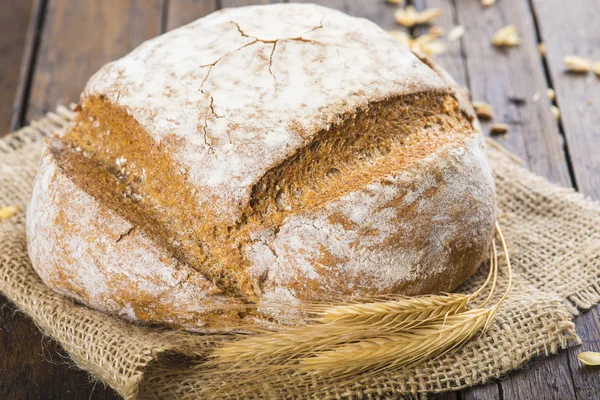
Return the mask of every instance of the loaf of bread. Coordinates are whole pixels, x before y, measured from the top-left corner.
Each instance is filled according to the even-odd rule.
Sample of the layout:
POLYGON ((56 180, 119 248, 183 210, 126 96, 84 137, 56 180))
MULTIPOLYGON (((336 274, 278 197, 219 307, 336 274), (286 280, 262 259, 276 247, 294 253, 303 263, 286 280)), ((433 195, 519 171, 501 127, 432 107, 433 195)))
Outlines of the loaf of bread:
POLYGON ((144 43, 124 58, 106 65, 90 79, 82 95, 74 122, 60 135, 50 138, 36 179, 27 217, 29 255, 36 271, 49 287, 93 308, 135 320, 197 330, 227 330, 233 322, 289 321, 288 307, 270 307, 339 298, 394 293, 412 295, 453 290, 476 270, 488 253, 495 219, 495 191, 477 120, 456 84, 434 62, 410 52, 373 23, 316 5, 280 4, 223 10, 144 43), (240 304, 257 304, 243 312, 240 304))

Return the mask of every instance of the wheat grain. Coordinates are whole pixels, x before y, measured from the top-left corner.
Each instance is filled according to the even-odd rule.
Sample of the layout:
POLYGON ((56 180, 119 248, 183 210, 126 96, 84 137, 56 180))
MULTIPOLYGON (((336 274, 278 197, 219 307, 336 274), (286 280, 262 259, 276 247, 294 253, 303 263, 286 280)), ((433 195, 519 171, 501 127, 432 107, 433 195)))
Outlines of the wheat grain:
POLYGON ((594 63, 593 68, 594 73, 599 77, 600 77, 600 61, 598 61, 594 63))
POLYGON ((578 73, 588 73, 591 68, 591 61, 585 58, 577 56, 568 56, 563 58, 563 62, 567 67, 569 72, 578 73))
POLYGON ((520 39, 518 35, 517 28, 513 25, 509 25, 502 28, 495 32, 492 38, 492 45, 499 47, 505 47, 516 46, 520 44, 520 39))
POLYGON ((557 121, 560 120, 560 111, 558 107, 552 104, 550 108, 552 113, 557 121))
POLYGON ((443 27, 439 26, 431 26, 428 30, 428 34, 432 35, 438 38, 442 36, 444 36, 443 35, 445 31, 443 27))
POLYGON ((600 364, 600 353, 596 352, 586 351, 588 352, 583 352, 578 354, 577 356, 580 362, 584 364, 584 365, 593 366, 599 366, 600 364))
POLYGON ((422 35, 416 38, 412 38, 408 33, 401 31, 388 31, 388 33, 394 37, 404 46, 412 50, 412 51, 421 52, 427 55, 432 56, 442 53, 447 49, 444 44, 437 40, 438 35, 430 33, 428 34, 422 35))
POLYGON ((19 206, 8 206, 0 208, 0 220, 4 220, 10 218, 16 214, 19 210, 19 206))
POLYGON ((410 5, 403 9, 401 7, 394 12, 394 17, 398 23, 406 27, 413 27, 416 25, 427 24, 431 22, 442 14, 442 10, 438 8, 427 9, 419 13, 414 6, 410 5))
POLYGON ((509 125, 502 123, 495 123, 490 126, 490 134, 495 135, 499 135, 508 133, 509 129, 509 125))
POLYGON ((480 119, 493 119, 494 115, 493 109, 492 106, 487 103, 479 101, 474 101, 473 100, 472 105, 477 115, 480 119))
POLYGON ((457 25, 459 26, 456 26, 448 33, 447 38, 450 41, 454 41, 459 39, 463 37, 466 31, 465 27, 461 25, 457 25))
POLYGON ((247 392, 268 389, 277 394, 277 389, 289 384, 302 385, 326 381, 336 384, 347 384, 374 374, 411 366, 457 349, 479 332, 484 333, 490 326, 500 306, 507 296, 512 284, 512 269, 505 239, 497 222, 495 226, 505 258, 508 275, 507 287, 499 301, 491 307, 482 308, 491 299, 496 287, 499 266, 495 239, 490 247, 490 269, 484 284, 471 295, 455 294, 389 299, 385 301, 340 305, 336 306, 312 304, 309 308, 311 313, 316 313, 316 317, 304 325, 284 328, 280 331, 247 336, 240 340, 219 343, 211 355, 212 359, 202 365, 206 374, 214 384, 203 388, 203 396, 218 396, 226 392, 233 393, 242 388, 247 392), (485 290, 490 283, 489 294, 480 306, 473 309, 467 309, 467 303, 485 290))

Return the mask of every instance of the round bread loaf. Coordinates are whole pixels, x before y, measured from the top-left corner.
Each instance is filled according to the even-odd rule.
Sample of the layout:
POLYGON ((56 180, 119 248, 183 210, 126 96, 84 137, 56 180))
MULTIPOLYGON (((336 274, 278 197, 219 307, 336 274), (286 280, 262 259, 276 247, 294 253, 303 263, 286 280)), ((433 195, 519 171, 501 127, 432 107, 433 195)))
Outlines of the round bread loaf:
POLYGON ((36 179, 27 217, 29 255, 35 270, 51 288, 92 307, 135 320, 199 330, 226 330, 234 325, 272 320, 287 322, 292 315, 264 305, 298 304, 326 299, 394 293, 412 295, 452 290, 475 271, 488 253, 495 219, 495 191, 477 120, 456 84, 430 60, 412 53, 371 22, 315 5, 282 4, 222 10, 147 42, 123 58, 105 66, 90 79, 82 95, 74 122, 61 134, 50 139, 36 179), (239 312, 235 304, 263 304, 252 311, 239 312))

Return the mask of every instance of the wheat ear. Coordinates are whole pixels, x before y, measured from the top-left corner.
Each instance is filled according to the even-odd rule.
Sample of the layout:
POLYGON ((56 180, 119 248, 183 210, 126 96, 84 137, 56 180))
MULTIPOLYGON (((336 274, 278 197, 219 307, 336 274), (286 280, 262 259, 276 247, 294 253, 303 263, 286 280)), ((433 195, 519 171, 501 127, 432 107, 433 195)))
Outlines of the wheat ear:
POLYGON ((214 351, 215 358, 222 362, 245 364, 271 362, 275 360, 286 361, 302 355, 309 355, 332 347, 336 345, 363 338, 377 328, 378 332, 396 332, 413 328, 429 321, 435 320, 467 310, 467 304, 471 297, 463 294, 451 294, 447 295, 415 297, 380 303, 369 303, 325 308, 315 323, 298 327, 291 327, 278 332, 272 332, 261 335, 248 336, 241 340, 230 342, 214 351))
POLYGON ((472 337, 474 333, 486 326, 495 314, 495 309, 474 309, 442 319, 434 320, 408 331, 389 336, 380 336, 345 345, 329 351, 322 352, 315 356, 301 360, 298 365, 299 369, 314 374, 340 375, 355 374, 367 371, 373 372, 380 369, 384 366, 386 370, 408 367, 427 359, 432 358, 461 345, 472 337))
MULTIPOLYGON (((508 295, 512 281, 512 269, 506 243, 499 224, 496 222, 496 230, 501 241, 506 260, 509 280, 507 288, 502 297, 495 305, 489 308, 479 308, 462 312, 458 314, 432 320, 404 332, 390 336, 380 336, 342 346, 299 361, 299 369, 313 373, 333 375, 345 375, 368 371, 388 370, 396 368, 405 368, 431 358, 439 356, 460 346, 468 340, 478 331, 484 332, 488 328, 497 312, 498 308, 508 295)), ((497 273, 497 259, 491 259, 490 268, 495 271, 492 289, 495 288, 497 273)), ((495 256, 495 240, 492 244, 495 256)), ((490 299, 490 293, 484 304, 490 299)))
POLYGON ((508 274, 507 288, 500 300, 491 307, 468 309, 467 302, 479 294, 492 281, 490 293, 482 304, 489 302, 496 287, 498 268, 496 242, 492 243, 490 272, 483 286, 471 295, 454 294, 435 296, 427 296, 364 304, 349 304, 332 307, 328 305, 320 309, 311 305, 311 313, 316 311, 317 317, 307 325, 285 328, 281 331, 247 336, 243 339, 218 345, 205 367, 211 367, 207 373, 239 378, 220 387, 223 391, 244 384, 248 388, 269 386, 274 387, 288 380, 295 382, 312 382, 325 380, 339 384, 348 383, 359 376, 363 378, 379 372, 387 372, 411 366, 432 358, 441 356, 460 347, 479 331, 483 333, 488 329, 502 302, 507 298, 512 282, 512 269, 505 239, 497 222, 496 232, 502 246, 508 274))

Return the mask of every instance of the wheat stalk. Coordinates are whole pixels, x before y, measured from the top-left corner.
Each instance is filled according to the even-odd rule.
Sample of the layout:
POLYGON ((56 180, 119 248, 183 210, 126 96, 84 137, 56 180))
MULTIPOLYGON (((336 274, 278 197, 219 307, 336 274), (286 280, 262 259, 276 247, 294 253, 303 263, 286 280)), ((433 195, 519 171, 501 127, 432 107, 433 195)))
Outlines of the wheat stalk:
POLYGON ((384 366, 386 370, 406 367, 440 355, 451 349, 459 346, 471 338, 473 334, 486 326, 495 314, 496 308, 469 310, 457 315, 449 316, 444 319, 438 319, 422 325, 407 332, 402 332, 396 335, 376 337, 345 345, 329 351, 325 351, 315 356, 301 360, 298 365, 300 370, 313 374, 344 375, 379 370, 384 366))
POLYGON ((473 297, 463 294, 450 294, 446 295, 415 297, 377 303, 369 303, 325 308, 317 313, 321 315, 315 323, 298 327, 291 327, 278 332, 272 332, 261 335, 248 336, 241 340, 231 342, 215 350, 213 355, 219 362, 236 363, 247 367, 248 363, 261 364, 265 362, 286 361, 302 355, 308 355, 331 348, 333 346, 368 337, 375 328, 377 332, 396 332, 413 328, 429 321, 435 320, 467 310, 467 303, 473 297))
POLYGON ((472 296, 461 294, 450 294, 446 295, 436 295, 408 298, 394 301, 366 303, 342 306, 330 307, 322 311, 317 321, 323 324, 337 325, 364 326, 397 329, 404 329, 444 315, 461 312, 467 309, 467 304, 472 296))
MULTIPOLYGON (((496 230, 505 258, 508 275, 507 287, 500 300, 490 307, 483 308, 491 299, 496 288, 498 272, 498 256, 494 239, 490 251, 490 270, 484 284, 471 295, 449 294, 399 298, 391 300, 333 306, 329 305, 310 305, 308 310, 317 316, 304 325, 285 328, 279 331, 246 336, 239 340, 218 344, 209 361, 201 365, 206 369, 207 375, 231 378, 229 383, 223 385, 219 379, 216 387, 222 392, 243 385, 246 390, 263 388, 267 386, 273 388, 292 383, 321 382, 325 380, 339 384, 349 383, 359 377, 406 368, 457 349, 479 332, 484 333, 490 326, 501 304, 508 295, 512 282, 512 269, 505 239, 497 222, 496 230), (478 307, 469 310, 468 304, 491 283, 490 292, 478 307)), ((216 388, 209 385, 207 393, 216 388)))

